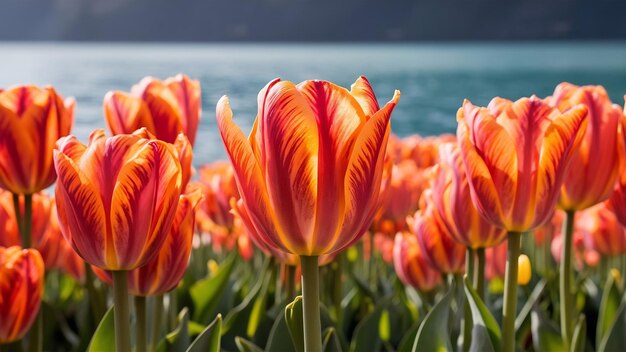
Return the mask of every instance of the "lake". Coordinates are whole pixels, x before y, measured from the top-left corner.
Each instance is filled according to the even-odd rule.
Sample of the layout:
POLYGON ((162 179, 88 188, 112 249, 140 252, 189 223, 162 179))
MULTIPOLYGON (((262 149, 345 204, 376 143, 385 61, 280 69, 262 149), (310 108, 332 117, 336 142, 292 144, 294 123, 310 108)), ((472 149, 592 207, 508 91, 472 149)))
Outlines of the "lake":
POLYGON ((195 165, 226 157, 216 127, 214 110, 217 100, 224 94, 229 95, 237 123, 248 133, 256 113, 258 91, 269 81, 276 77, 297 82, 307 79, 326 79, 347 87, 361 74, 369 78, 381 103, 390 99, 395 88, 401 90, 402 98, 392 118, 392 131, 401 136, 416 133, 427 135, 455 131, 457 110, 465 97, 477 104, 486 105, 494 95, 513 99, 534 94, 543 97, 550 94, 559 82, 568 81, 577 84, 603 84, 616 104, 623 105, 626 91, 626 43, 418 44, 145 44, 134 43, 114 44, 88 43, 0 43, 0 87, 29 83, 41 85, 53 84, 64 97, 73 96, 78 100, 74 133, 84 142, 92 129, 105 127, 101 105, 103 97, 108 90, 129 90, 131 85, 148 75, 163 78, 183 72, 202 82, 203 114, 195 148, 195 165))

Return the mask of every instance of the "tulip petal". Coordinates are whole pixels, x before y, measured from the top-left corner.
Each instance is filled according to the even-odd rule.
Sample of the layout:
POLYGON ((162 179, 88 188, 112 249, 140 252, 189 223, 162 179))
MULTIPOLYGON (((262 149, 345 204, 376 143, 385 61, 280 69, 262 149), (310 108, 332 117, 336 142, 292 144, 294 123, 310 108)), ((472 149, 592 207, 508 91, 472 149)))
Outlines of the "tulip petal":
POLYGON ((194 145, 197 130, 200 118, 201 106, 201 90, 199 81, 190 79, 185 75, 180 74, 175 77, 168 79, 164 83, 176 98, 178 105, 181 110, 183 116, 186 116, 181 121, 182 127, 191 144, 194 145))
POLYGON ((395 90, 394 97, 384 107, 371 117, 364 126, 355 142, 354 146, 344 181, 346 212, 344 225, 330 243, 332 250, 326 252, 331 253, 342 249, 349 245, 363 233, 370 224, 379 204, 379 192, 386 149, 390 131, 390 120, 391 114, 400 99, 400 92, 395 90), (345 238, 341 243, 335 243, 339 238, 345 238))
POLYGON ((233 166, 238 187, 250 220, 249 224, 253 224, 253 227, 246 226, 253 232, 267 239, 266 243, 272 243, 277 247, 289 251, 290 242, 274 221, 273 210, 269 205, 268 195, 265 190, 263 177, 259 165, 250 145, 242 132, 232 119, 232 111, 227 97, 223 96, 219 101, 216 108, 216 115, 219 129, 226 151, 233 166))
POLYGON ((104 265, 99 254, 106 242, 106 217, 102 202, 98 191, 82 172, 71 158, 55 149, 54 156, 56 170, 58 177, 56 187, 56 199, 59 222, 63 235, 76 251, 82 257, 88 262, 100 265, 104 265), (77 229, 81 234, 74 234, 70 229, 77 229))
POLYGON ((361 107, 363 111, 366 116, 371 116, 375 113, 380 109, 377 99, 371 86, 368 80, 364 76, 360 76, 351 87, 350 93, 357 101, 361 107))
MULTIPOLYGON (((559 193, 559 189, 554 185, 560 185, 570 166, 569 162, 584 137, 587 124, 587 108, 583 106, 579 106, 570 110, 566 113, 556 118, 548 128, 546 132, 541 151, 539 162, 539 171, 537 185, 537 200, 536 213, 546 213, 545 208, 553 204, 559 193)), ((537 225, 543 223, 549 219, 539 219, 537 225)))
POLYGON ((131 133, 141 127, 145 127, 154 132, 155 128, 153 119, 147 105, 142 99, 128 95, 127 93, 117 91, 115 92, 108 92, 105 96, 103 104, 105 117, 108 127, 114 135, 131 133))
MULTIPOLYGON (((312 112, 303 96, 290 81, 276 81, 267 86, 262 105, 259 106, 259 127, 258 132, 261 137, 260 150, 262 156, 260 166, 264 173, 270 201, 283 231, 291 237, 294 243, 311 244, 314 231, 318 185, 317 181, 318 163, 322 163, 323 157, 317 157, 318 149, 323 147, 318 136, 318 127, 312 112)), ((312 250, 302 245, 298 253, 312 250)))
POLYGON ((180 167, 172 146, 160 141, 150 141, 126 162, 119 172, 111 201, 111 242, 114 248, 108 248, 105 256, 108 261, 108 269, 130 270, 142 265, 149 259, 144 253, 156 253, 161 245, 172 223, 180 193, 181 180, 180 167))

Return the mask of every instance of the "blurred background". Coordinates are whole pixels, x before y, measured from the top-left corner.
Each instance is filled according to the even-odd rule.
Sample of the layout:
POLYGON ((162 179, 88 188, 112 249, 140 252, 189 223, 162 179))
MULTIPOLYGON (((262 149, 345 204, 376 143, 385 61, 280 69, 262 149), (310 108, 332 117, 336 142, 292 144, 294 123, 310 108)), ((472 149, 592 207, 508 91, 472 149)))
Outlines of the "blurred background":
POLYGON ((402 90, 402 98, 393 117, 393 131, 400 136, 416 133, 428 135, 455 131, 457 110, 465 97, 477 104, 486 105, 494 95, 513 99, 534 94, 544 98, 561 82, 604 85, 616 104, 623 105, 626 86, 626 2, 606 0, 497 0, 387 0, 227 0, 106 0, 1 0, 0 5, 0 88, 27 83, 42 85, 52 84, 65 96, 74 96, 77 100, 75 134, 84 141, 91 130, 105 127, 101 105, 104 94, 110 90, 128 90, 143 77, 149 75, 164 79, 182 72, 202 82, 203 116, 196 144, 195 163, 202 163, 225 157, 213 118, 215 103, 224 93, 230 96, 236 120, 247 133, 256 114, 256 94, 266 83, 276 77, 297 82, 307 79, 326 79, 347 87, 360 75, 366 75, 371 82, 381 103, 390 99, 394 89, 402 90))

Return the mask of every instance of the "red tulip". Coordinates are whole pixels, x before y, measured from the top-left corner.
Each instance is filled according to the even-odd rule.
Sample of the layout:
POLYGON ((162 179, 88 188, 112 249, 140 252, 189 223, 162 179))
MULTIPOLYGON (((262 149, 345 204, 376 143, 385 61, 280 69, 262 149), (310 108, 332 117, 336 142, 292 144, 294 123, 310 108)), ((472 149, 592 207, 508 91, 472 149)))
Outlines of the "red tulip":
POLYGON ((52 151, 58 138, 69 135, 72 128, 75 102, 71 98, 65 101, 52 87, 40 88, 33 86, 17 86, 0 92, 0 187, 5 189, 15 194, 32 194, 48 187, 53 183, 56 177, 52 157, 52 151))
POLYGON ((16 341, 23 337, 30 328, 37 316, 42 298, 44 286, 44 263, 39 253, 32 249, 24 249, 14 246, 8 248, 0 247, 0 345, 16 341))
POLYGON ((445 143, 440 146, 439 164, 435 166, 433 171, 432 194, 434 205, 444 223, 448 228, 449 234, 458 242, 472 249, 493 247, 503 241, 506 236, 506 231, 493 225, 481 216, 472 202, 469 186, 461 153, 456 143, 445 143))
POLYGON ((395 270, 398 277, 405 285, 409 285, 423 292, 429 292, 436 288, 441 282, 441 274, 436 270, 431 267, 426 259, 422 250, 419 246, 416 235, 406 233, 398 233, 395 238, 395 244, 393 250, 393 261, 395 270))
POLYGON ((596 251, 603 256, 613 256, 626 254, 626 231, 612 211, 603 203, 597 205, 580 212, 576 220, 576 228, 583 234, 586 247, 596 251))
POLYGON ((399 93, 381 110, 366 78, 359 78, 350 91, 326 81, 305 81, 298 85, 277 79, 269 83, 259 94, 259 111, 249 141, 233 122, 231 109, 227 97, 222 98, 217 105, 218 126, 228 154, 234 168, 238 186, 243 202, 242 213, 245 225, 256 240, 278 250, 304 256, 316 256, 338 252, 358 240, 370 225, 379 204, 379 194, 387 141, 390 129, 389 118, 399 98, 399 93))
POLYGON ((523 98, 515 102, 499 98, 493 99, 488 108, 479 108, 466 101, 457 114, 458 126, 457 135, 467 174, 473 200, 479 212, 490 222, 509 231, 522 232, 535 228, 549 221, 553 213, 563 181, 569 169, 570 163, 584 136, 586 125, 587 108, 581 105, 561 113, 534 96, 530 98, 523 98))
POLYGON ((60 139, 54 154, 55 167, 59 176, 56 188, 57 207, 62 233, 78 254, 89 263, 106 270, 131 270, 144 265, 156 254, 164 242, 173 220, 181 191, 181 167, 174 146, 159 140, 149 139, 149 134, 144 130, 139 130, 131 135, 122 135, 106 138, 103 130, 96 130, 91 134, 89 144, 85 146, 72 136, 60 139))
POLYGON ((184 133, 193 146, 201 114, 201 95, 199 81, 191 80, 186 76, 181 74, 175 77, 161 81, 152 77, 146 77, 139 84, 132 87, 130 94, 118 91, 107 93, 104 99, 104 112, 108 126, 113 134, 129 134, 138 129, 144 127, 159 139, 174 144, 179 133, 184 133))

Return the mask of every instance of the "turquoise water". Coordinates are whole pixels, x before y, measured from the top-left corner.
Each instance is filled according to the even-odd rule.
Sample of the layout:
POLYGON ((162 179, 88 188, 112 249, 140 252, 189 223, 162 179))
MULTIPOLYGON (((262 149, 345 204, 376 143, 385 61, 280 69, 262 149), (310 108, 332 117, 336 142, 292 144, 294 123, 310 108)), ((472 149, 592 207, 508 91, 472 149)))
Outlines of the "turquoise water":
POLYGON ((54 85, 65 96, 74 96, 78 102, 74 133, 84 141, 93 128, 105 128, 101 104, 103 95, 110 90, 127 90, 147 74, 162 78, 182 72, 200 80, 202 85, 203 116, 195 147, 195 162, 198 164, 225 157, 216 127, 213 109, 219 97, 227 93, 230 97, 236 120, 247 134, 256 113, 256 95, 267 82, 276 77, 298 82, 307 79, 326 79, 348 87, 360 75, 368 76, 382 104, 391 98, 394 89, 402 90, 402 98, 392 119, 393 131, 402 136, 414 133, 427 135, 455 131, 455 113, 465 97, 477 104, 486 105, 494 95, 513 99, 534 94, 542 97, 550 94, 559 82, 568 81, 578 84, 603 84, 616 103, 622 105, 626 86, 626 43, 545 43, 507 44, 331 44, 296 45, 292 44, 74 44, 0 43, 0 87, 26 83, 54 85))

